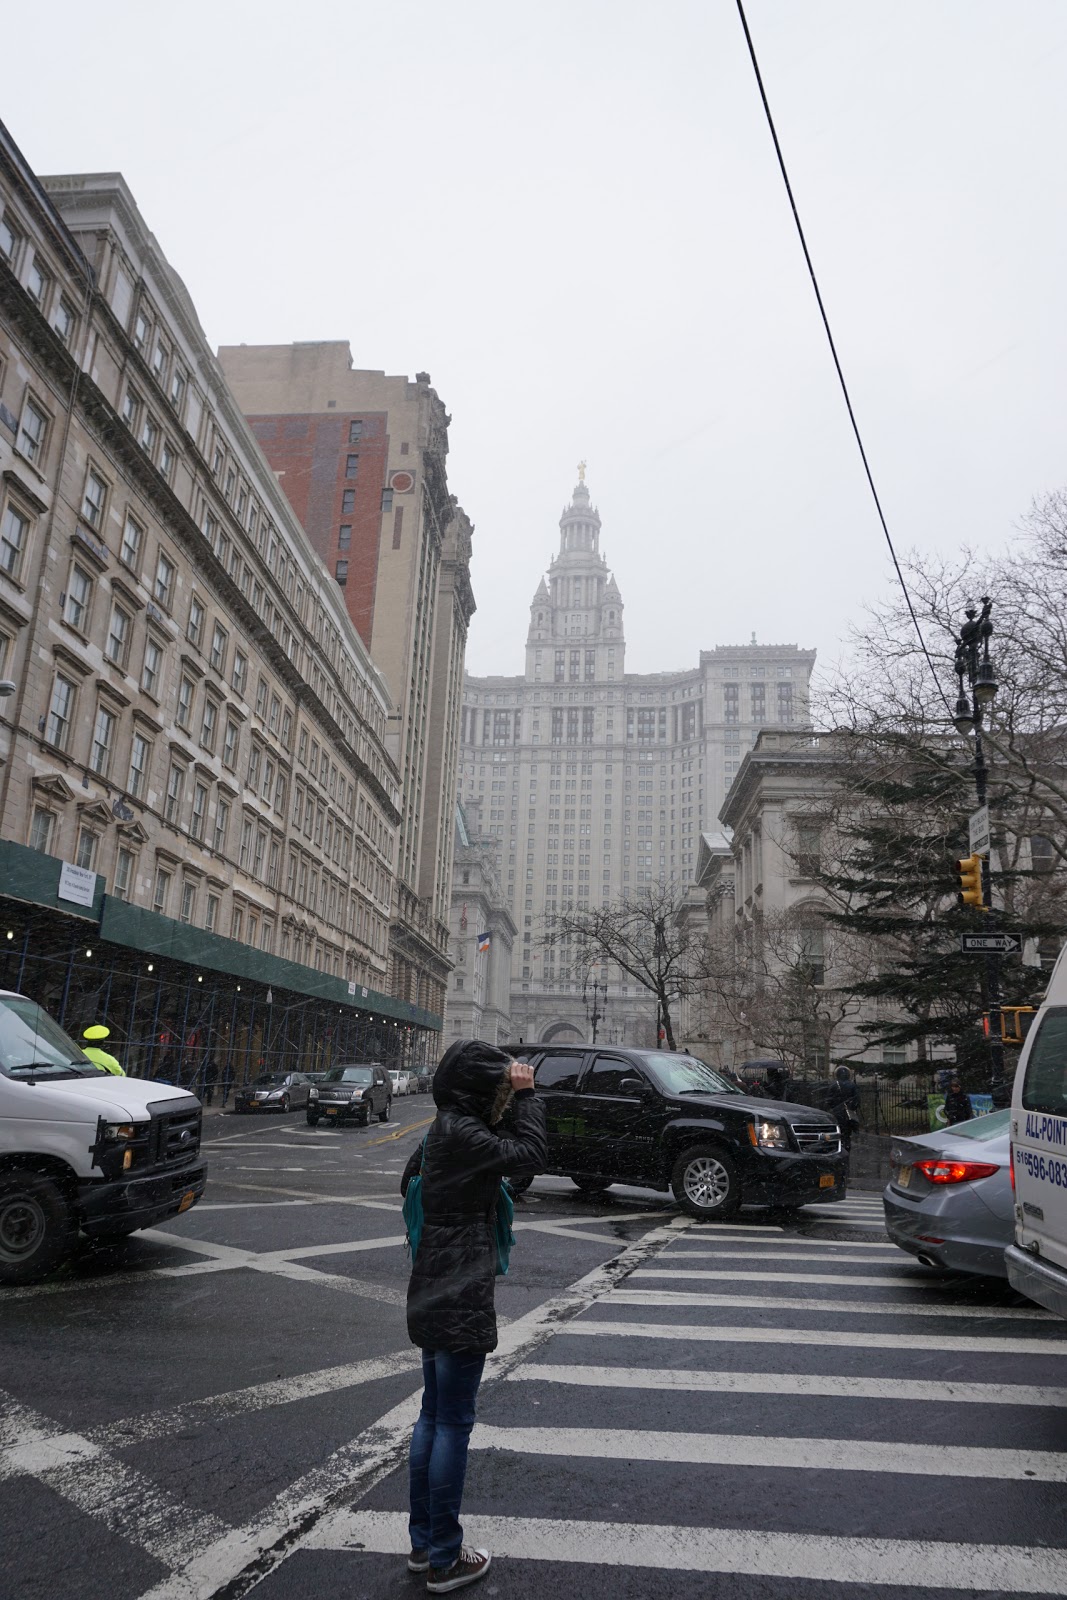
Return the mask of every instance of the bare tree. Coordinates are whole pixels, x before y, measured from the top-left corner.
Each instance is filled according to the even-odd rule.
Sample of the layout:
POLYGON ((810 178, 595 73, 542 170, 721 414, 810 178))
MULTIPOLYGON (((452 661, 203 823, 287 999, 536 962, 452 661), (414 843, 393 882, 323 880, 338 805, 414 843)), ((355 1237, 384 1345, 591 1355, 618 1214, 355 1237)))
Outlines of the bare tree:
POLYGON ((781 1058, 793 1069, 825 1069, 832 1058, 835 1039, 844 1024, 855 1022, 863 1007, 853 987, 870 973, 873 957, 870 947, 852 939, 845 930, 828 928, 820 906, 804 903, 786 911, 760 916, 737 930, 709 939, 700 955, 699 972, 709 1017, 720 1030, 730 1034, 741 1047, 781 1058))
POLYGON ((609 904, 590 908, 573 907, 550 916, 542 944, 551 947, 567 940, 576 950, 578 962, 589 966, 601 961, 612 963, 656 998, 659 1021, 669 1049, 675 1049, 673 1009, 691 985, 695 950, 693 938, 687 929, 676 925, 676 915, 683 895, 672 886, 659 882, 609 904))

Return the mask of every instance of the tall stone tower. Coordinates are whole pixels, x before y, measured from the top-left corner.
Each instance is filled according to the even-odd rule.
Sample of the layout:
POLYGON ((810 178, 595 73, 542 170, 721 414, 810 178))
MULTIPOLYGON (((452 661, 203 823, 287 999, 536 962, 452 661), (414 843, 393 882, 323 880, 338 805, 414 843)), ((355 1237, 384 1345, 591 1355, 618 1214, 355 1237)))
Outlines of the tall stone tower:
POLYGON ((624 675, 623 605, 619 589, 599 548, 601 521, 584 480, 584 462, 579 467, 579 481, 560 518, 560 549, 551 561, 547 580, 543 576, 532 602, 526 664, 526 681, 581 682, 603 682, 624 675))
MULTIPOLYGON (((600 990, 599 1042, 655 1044, 656 1002, 634 979, 599 962, 591 971, 573 945, 543 942, 555 914, 569 907, 586 909, 639 896, 655 883, 668 883, 680 901, 693 880, 702 833, 718 829, 718 809, 759 729, 807 723, 808 683, 815 655, 792 644, 719 646, 699 653, 697 665, 647 674, 626 674, 622 597, 600 548, 601 520, 585 484, 584 465, 559 523, 559 546, 533 596, 523 675, 465 678, 458 797, 495 845, 498 873, 517 931, 512 951, 511 1022, 513 1034, 528 1042, 589 1037, 591 981, 608 985, 606 1010, 600 990)), ((448 989, 457 1002, 446 1018, 446 1036, 453 1037, 469 1023, 462 1009, 470 976, 456 972, 448 989)))

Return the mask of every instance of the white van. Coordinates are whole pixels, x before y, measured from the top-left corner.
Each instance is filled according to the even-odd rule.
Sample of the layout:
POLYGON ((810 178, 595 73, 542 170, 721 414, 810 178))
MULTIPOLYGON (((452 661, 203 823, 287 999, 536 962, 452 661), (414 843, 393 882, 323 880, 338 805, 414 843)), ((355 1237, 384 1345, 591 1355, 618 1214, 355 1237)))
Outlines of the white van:
POLYGON ((1009 1280, 1018 1291, 1063 1317, 1067 1317, 1067 946, 1057 960, 1044 1001, 1037 1012, 1021 1054, 1015 1078, 1012 1105, 1012 1175, 1015 1198, 1015 1243, 1007 1249, 1005 1258, 1009 1280))
POLYGON ((203 1193, 207 1170, 200 1156, 202 1109, 196 1097, 171 1086, 112 1074, 94 1064, 34 1000, 8 991, 0 991, 0 1284, 25 1283, 39 1279, 63 1261, 80 1232, 107 1243, 191 1208, 203 1193))

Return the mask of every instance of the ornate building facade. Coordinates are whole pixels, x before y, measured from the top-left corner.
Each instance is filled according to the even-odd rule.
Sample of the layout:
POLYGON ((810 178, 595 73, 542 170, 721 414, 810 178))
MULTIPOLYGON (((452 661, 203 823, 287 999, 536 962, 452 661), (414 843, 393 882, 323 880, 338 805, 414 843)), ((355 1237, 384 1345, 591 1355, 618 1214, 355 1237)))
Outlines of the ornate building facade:
POLYGON ((402 814, 398 833, 396 906, 390 929, 390 990, 403 999, 440 1012, 449 968, 448 925, 462 681, 467 632, 474 605, 470 576, 472 526, 447 487, 448 415, 426 372, 409 378, 354 368, 347 342, 324 341, 278 346, 227 346, 218 353, 223 370, 287 497, 336 583, 339 597, 383 677, 390 701, 386 740, 400 774, 402 814))
POLYGON ((395 917, 402 784, 389 745, 390 700, 333 575, 323 565, 264 458, 206 341, 190 298, 117 173, 38 178, 0 125, 0 674, 14 689, 0 704, 0 862, 4 987, 25 987, 63 1014, 107 1013, 128 1064, 150 1071, 164 1034, 175 1051, 217 1049, 239 1077, 276 1051, 308 1063, 344 1039, 395 1057, 429 1052, 441 1017, 389 996, 390 930, 395 917))
MULTIPOLYGON (((495 839, 498 870, 518 930, 512 960, 511 1016, 514 1035, 528 1040, 588 1036, 588 974, 563 946, 543 945, 546 922, 563 907, 601 905, 665 881, 682 892, 694 879, 701 834, 716 826, 719 808, 760 728, 807 725, 809 683, 816 653, 791 644, 723 646, 700 652, 696 666, 646 675, 626 672, 623 596, 600 548, 601 521, 584 480, 584 467, 560 521, 559 547, 533 598, 523 674, 465 678, 459 796, 464 805, 481 802, 484 831, 495 839)), ((655 1006, 648 993, 617 973, 599 973, 608 983, 607 1010, 599 1037, 626 1042, 655 1042, 655 1006)))

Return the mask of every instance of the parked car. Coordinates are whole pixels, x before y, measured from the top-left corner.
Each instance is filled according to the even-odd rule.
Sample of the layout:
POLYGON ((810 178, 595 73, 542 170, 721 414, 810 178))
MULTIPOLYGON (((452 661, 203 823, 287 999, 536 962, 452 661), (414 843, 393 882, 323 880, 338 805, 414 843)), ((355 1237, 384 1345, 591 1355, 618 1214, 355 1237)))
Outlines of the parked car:
POLYGON ((1062 1317, 1067 1317, 1067 961, 1062 951, 1050 977, 1048 989, 1023 1045, 1014 1081, 1011 1109, 1015 1189, 1015 1235, 1006 1252, 1007 1277, 1015 1289, 1062 1317))
POLYGON ((419 1071, 417 1075, 417 1085, 419 1093, 428 1092, 432 1089, 433 1075, 432 1071, 424 1068, 419 1071))
POLYGON ((305 1072, 262 1072, 249 1083, 243 1083, 233 1097, 233 1110, 238 1111, 295 1111, 307 1104, 311 1086, 305 1072))
POLYGON ((410 1073, 397 1069, 388 1069, 394 1095, 400 1096, 415 1092, 413 1088, 410 1073))
POLYGON ((1013 1198, 1011 1182, 1011 1112, 1005 1108, 935 1132, 906 1139, 895 1137, 891 1147, 891 1178, 882 1195, 889 1239, 927 1265, 984 1275, 1008 1276, 1004 1252, 1013 1239, 1013 1198))
POLYGON ((335 1122, 353 1121, 362 1126, 368 1125, 373 1114, 382 1122, 387 1122, 390 1118, 393 1091, 389 1076, 383 1067, 374 1063, 347 1063, 337 1065, 325 1074, 320 1084, 311 1086, 307 1117, 308 1125, 315 1126, 322 1117, 335 1122))
POLYGON ((206 1166, 200 1152, 202 1111, 196 1097, 158 1082, 114 1075, 92 1062, 49 1014, 27 996, 0 990, 0 1284, 32 1283, 59 1266, 73 1248, 79 1233, 107 1245, 191 1209, 205 1192, 206 1166))
POLYGON ((743 1204, 790 1206, 844 1199, 849 1171, 836 1122, 823 1111, 748 1095, 698 1059, 674 1052, 569 1045, 537 1046, 519 1045, 504 1047, 533 1065, 536 1090, 545 1105, 549 1152, 547 1171, 568 1176, 582 1191, 601 1191, 618 1182, 672 1191, 682 1208, 707 1221, 729 1217, 743 1204))

